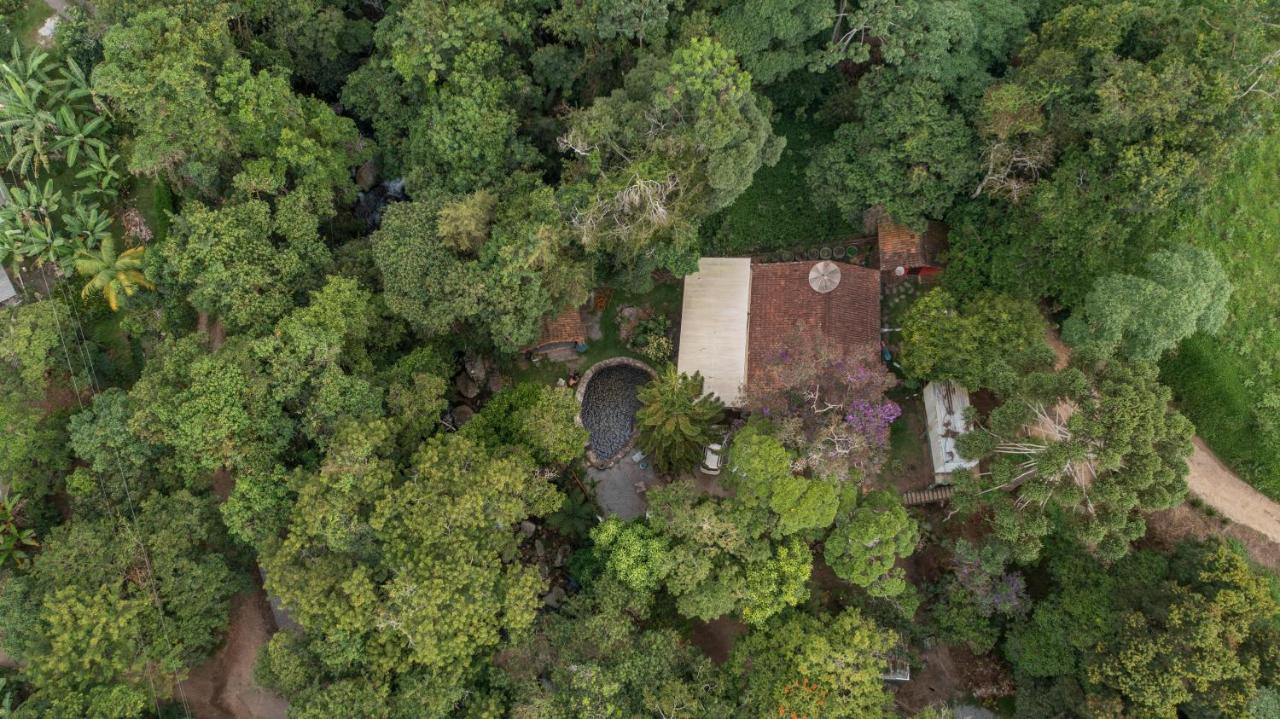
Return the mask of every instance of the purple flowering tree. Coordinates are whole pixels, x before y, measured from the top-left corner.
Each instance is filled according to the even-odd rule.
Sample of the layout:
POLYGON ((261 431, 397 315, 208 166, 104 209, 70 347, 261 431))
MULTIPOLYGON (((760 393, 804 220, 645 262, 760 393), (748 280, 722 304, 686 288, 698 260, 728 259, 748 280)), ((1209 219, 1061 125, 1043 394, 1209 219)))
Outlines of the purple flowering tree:
POLYGON ((832 343, 824 341, 798 329, 766 372, 766 377, 748 392, 748 408, 776 421, 778 439, 796 454, 793 471, 831 478, 860 480, 879 471, 887 454, 889 426, 901 413, 899 406, 883 395, 896 381, 870 351, 856 357, 843 353, 832 343))

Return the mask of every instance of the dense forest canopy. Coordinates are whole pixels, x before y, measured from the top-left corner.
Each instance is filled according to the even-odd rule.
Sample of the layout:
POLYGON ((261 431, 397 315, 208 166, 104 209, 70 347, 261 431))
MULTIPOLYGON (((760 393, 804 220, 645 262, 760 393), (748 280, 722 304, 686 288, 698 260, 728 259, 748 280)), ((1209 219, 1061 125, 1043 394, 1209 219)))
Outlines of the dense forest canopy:
MULTIPOLYGON (((1249 149, 1273 140, 1280 79, 1280 5, 1274 0, 233 0, 0 0, 5 58, 0 64, 0 261, 18 292, 0 320, 0 718, 121 719, 202 716, 201 687, 243 681, 290 719, 937 718, 964 702, 1020 719, 1280 717, 1280 580, 1259 554, 1212 531, 1156 532, 1188 500, 1187 461, 1203 407, 1189 400, 1184 348, 1233 329, 1241 294, 1255 296, 1236 263, 1275 264, 1280 237, 1246 260, 1183 230, 1249 149), (883 344, 869 359, 797 335, 769 368, 770 385, 731 408, 674 365, 682 279, 718 253, 767 262, 820 257, 871 264, 870 237, 887 222, 917 233, 949 228, 936 275, 884 276, 883 344), (637 390, 604 398, 634 433, 612 464, 588 455, 577 367, 618 356, 654 366, 637 390), (972 393, 946 507, 908 505, 902 493, 933 482, 919 392, 927 382, 953 382, 972 393), (221 647, 250 642, 239 622, 256 605, 271 626, 232 680, 221 647), (567 367, 531 351, 568 315, 567 367), (964 669, 937 695, 931 676, 942 656, 964 669), (637 508, 626 517, 607 503, 619 485, 637 508), (618 466, 641 473, 606 489, 618 466)), ((1260 399, 1246 410, 1261 458, 1241 466, 1265 490, 1280 441, 1280 391, 1269 373, 1280 336, 1257 331, 1260 399)))

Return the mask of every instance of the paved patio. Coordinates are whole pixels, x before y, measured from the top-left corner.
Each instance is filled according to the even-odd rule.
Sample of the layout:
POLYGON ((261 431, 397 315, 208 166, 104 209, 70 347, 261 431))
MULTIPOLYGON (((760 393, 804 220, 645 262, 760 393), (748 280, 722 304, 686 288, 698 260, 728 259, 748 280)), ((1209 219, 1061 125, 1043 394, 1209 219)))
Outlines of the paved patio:
POLYGON ((644 467, 633 460, 634 452, 612 467, 607 469, 588 468, 587 475, 594 484, 597 503, 605 513, 627 520, 643 516, 647 509, 647 503, 639 487, 650 488, 658 485, 658 480, 651 463, 647 459, 643 460, 644 467))

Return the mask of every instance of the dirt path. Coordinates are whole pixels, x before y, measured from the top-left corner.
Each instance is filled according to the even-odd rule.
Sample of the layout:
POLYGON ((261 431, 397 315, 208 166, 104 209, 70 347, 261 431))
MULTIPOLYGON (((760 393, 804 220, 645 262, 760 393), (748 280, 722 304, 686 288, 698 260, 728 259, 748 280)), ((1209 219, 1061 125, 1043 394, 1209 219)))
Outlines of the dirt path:
POLYGON ((1194 452, 1188 460, 1189 468, 1188 485, 1191 493, 1219 512, 1231 521, 1254 530, 1267 537, 1270 541, 1280 544, 1280 506, 1234 474, 1207 446, 1200 437, 1194 437, 1194 452))
POLYGON ((180 684, 180 689, 195 719, 286 719, 288 702, 254 683, 253 671, 259 651, 276 629, 264 591, 260 590, 238 595, 233 600, 227 640, 219 651, 207 662, 193 669, 188 679, 180 684))

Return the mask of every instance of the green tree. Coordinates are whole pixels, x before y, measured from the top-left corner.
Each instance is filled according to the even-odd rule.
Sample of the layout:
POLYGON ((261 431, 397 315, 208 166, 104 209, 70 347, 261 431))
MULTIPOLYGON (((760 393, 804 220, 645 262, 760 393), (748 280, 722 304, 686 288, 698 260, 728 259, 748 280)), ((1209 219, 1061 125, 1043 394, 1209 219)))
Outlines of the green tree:
POLYGON ((648 523, 660 543, 653 545, 655 552, 636 555, 661 574, 665 573, 664 588, 676 598, 677 610, 684 616, 708 621, 735 612, 750 624, 759 625, 786 608, 797 605, 808 597, 807 583, 812 569, 812 556, 803 539, 796 535, 776 539, 768 534, 778 520, 768 510, 733 501, 701 496, 689 482, 683 481, 652 490, 648 496, 650 507, 648 523), (664 543, 670 546, 670 559, 655 550, 664 543))
POLYGON ((1105 357, 1116 355, 1133 361, 1154 362, 1195 332, 1216 333, 1225 321, 1232 288, 1225 272, 1210 251, 1190 246, 1183 246, 1170 250, 1162 250, 1151 255, 1144 264, 1144 277, 1122 274, 1100 276, 1083 302, 1063 326, 1063 339, 1073 345, 1087 347, 1105 357))
POLYGON ((387 209, 381 228, 373 234, 373 256, 382 274, 388 307, 422 331, 432 335, 445 335, 463 326, 475 329, 503 352, 517 352, 537 340, 543 316, 586 299, 589 272, 558 209, 552 190, 527 174, 512 178, 501 192, 506 199, 499 204, 488 191, 454 199, 437 198, 393 205, 387 209))
MULTIPOLYGON (((739 56, 744 68, 759 85, 770 85, 783 80, 793 72, 805 69, 820 73, 841 58, 841 53, 835 50, 830 37, 821 38, 827 42, 814 42, 821 36, 831 36, 837 16, 832 13, 831 3, 820 0, 750 0, 737 3, 722 2, 711 23, 717 39, 739 56)), ((849 43, 848 49, 866 51, 862 43, 849 43)))
POLYGON ((849 608, 835 616, 814 616, 798 612, 789 612, 752 631, 736 643, 727 668, 731 694, 738 698, 741 716, 762 719, 796 715, 816 719, 850 717, 885 719, 894 716, 891 698, 881 677, 888 670, 884 657, 896 642, 896 635, 866 619, 855 609, 849 608))
POLYGON ((293 242, 274 233, 282 218, 273 214, 268 203, 259 199, 213 209, 196 202, 188 203, 160 251, 172 276, 157 278, 177 291, 185 290, 187 301, 196 309, 221 320, 231 333, 249 330, 263 331, 297 304, 302 292, 317 285, 322 270, 329 262, 329 251, 314 237, 293 242))
POLYGON ((836 208, 855 225, 865 210, 879 206, 895 220, 920 228, 926 219, 942 217, 957 196, 969 186, 977 170, 972 150, 975 138, 962 116, 949 106, 940 83, 922 78, 908 78, 882 69, 861 82, 853 110, 857 121, 839 127, 832 143, 815 156, 808 173, 809 186, 818 203, 836 208))
POLYGON ((704 394, 702 376, 696 373, 692 376, 681 374, 672 366, 668 366, 654 379, 637 391, 641 406, 636 415, 640 447, 653 458, 656 467, 664 473, 675 473, 693 468, 701 461, 704 447, 716 438, 715 428, 723 418, 723 404, 715 395, 704 394))
POLYGON ((485 438, 499 445, 515 445, 527 448, 539 463, 548 466, 564 466, 581 456, 589 436, 586 430, 574 421, 580 408, 572 389, 527 383, 522 383, 496 394, 484 407, 479 415, 465 426, 463 432, 475 436, 493 435, 485 438))
POLYGON ((90 716, 116 719, 127 719, 141 715, 149 704, 145 688, 120 683, 121 678, 130 675, 145 676, 153 670, 145 666, 137 645, 140 634, 140 617, 146 601, 142 599, 124 599, 104 585, 95 592, 68 586, 49 597, 41 609, 41 621, 48 626, 50 641, 47 652, 32 658, 26 674, 38 690, 25 703, 24 712, 40 708, 42 715, 57 719, 90 716))
POLYGON ((731 705, 719 695, 717 671, 708 659, 675 630, 645 626, 652 613, 647 594, 638 593, 618 583, 602 579, 570 600, 561 612, 543 614, 535 633, 511 648, 501 665, 514 686, 511 714, 532 719, 572 718, 581 719, 597 716, 659 716, 719 719, 731 716, 731 705))
POLYGON ((560 144, 572 157, 561 194, 572 208, 573 223, 587 250, 612 258, 622 267, 665 267, 681 275, 692 271, 696 257, 697 228, 704 217, 731 204, 748 186, 758 167, 775 164, 785 143, 771 133, 769 101, 752 92, 750 75, 738 68, 733 52, 710 38, 696 38, 667 56, 645 55, 627 75, 624 87, 571 114, 560 144))
POLYGON ((269 468, 297 432, 294 421, 270 395, 270 382, 251 352, 251 345, 241 338, 234 338, 213 355, 203 350, 200 335, 192 335, 160 345, 129 394, 133 412, 128 422, 129 431, 144 442, 165 449, 159 461, 165 472, 189 482, 200 482, 219 469, 242 470, 269 468))
POLYGON ((791 455, 777 439, 762 432, 759 428, 749 427, 736 434, 730 448, 727 465, 728 472, 724 480, 726 486, 734 490, 736 500, 752 506, 767 507, 779 518, 775 532, 783 537, 797 532, 826 529, 834 521, 839 503, 835 481, 827 479, 812 479, 793 474, 791 455))
POLYGON ((441 192, 475 192, 537 158, 516 131, 524 115, 518 111, 531 99, 522 59, 532 44, 538 6, 532 3, 472 0, 444 5, 422 0, 395 5, 377 25, 373 38, 375 49, 367 61, 347 78, 342 96, 344 104, 372 125, 385 168, 404 177, 415 198, 441 192))
POLYGON ((1050 368, 1053 358, 1052 352, 1045 340, 1046 324, 1035 304, 1006 295, 986 292, 967 302, 959 302, 947 289, 935 288, 913 302, 902 320, 902 338, 900 359, 905 373, 919 380, 952 380, 969 389, 990 388, 1002 391, 1027 370, 1050 368))
POLYGON ((604 552, 607 556, 606 566, 609 572, 629 588, 638 592, 655 592, 672 569, 672 557, 671 548, 668 540, 643 523, 638 522, 624 523, 612 517, 605 520, 590 532, 595 551, 604 552))
POLYGON ((544 584, 536 569, 516 561, 520 538, 518 522, 556 510, 561 498, 522 451, 496 452, 456 434, 428 439, 405 472, 385 457, 394 446, 392 429, 386 421, 345 425, 329 446, 319 472, 306 474, 289 483, 297 495, 284 537, 262 554, 268 590, 278 596, 307 633, 308 641, 334 679, 364 673, 382 677, 419 670, 432 673, 437 691, 453 696, 465 682, 473 659, 496 647, 503 635, 519 636, 532 624, 544 584))
POLYGON ((989 475, 962 477, 957 487, 961 502, 972 500, 992 506, 995 534, 1014 548, 1021 562, 1034 558, 1055 521, 1105 558, 1115 559, 1127 553, 1130 542, 1144 535, 1146 527, 1142 512, 1173 507, 1185 497, 1187 465, 1193 431, 1189 421, 1170 407, 1171 392, 1159 383, 1155 366, 1112 362, 1094 369, 1088 377, 1076 369, 1027 375, 1005 403, 991 412, 989 426, 961 436, 959 451, 968 457, 992 456, 989 475))
POLYGON ((182 491, 169 495, 134 496, 136 513, 127 525, 118 515, 73 520, 50 531, 28 574, 5 582, 0 600, 0 626, 5 627, 5 647, 28 666, 28 675, 37 689, 31 705, 59 717, 106 716, 137 717, 135 703, 149 701, 148 693, 160 692, 161 699, 171 695, 174 678, 208 657, 222 640, 232 595, 241 588, 220 552, 223 534, 210 500, 182 491))
POLYGON ((919 531, 916 523, 908 514, 898 498, 889 491, 874 492, 859 500, 856 507, 843 512, 824 542, 824 558, 839 577, 866 589, 871 596, 889 597, 899 595, 908 588, 903 570, 894 566, 899 558, 910 556, 919 541, 919 531))
POLYGON ((1081 301, 1098 276, 1134 265, 1163 242, 1180 209, 1210 187, 1235 139, 1257 131, 1260 104, 1266 104, 1280 82, 1274 71, 1274 9, 1263 3, 1093 0, 1047 6, 1047 18, 1017 52, 1018 66, 985 95, 980 115, 987 173, 977 190, 997 200, 977 216, 983 232, 953 236, 953 253, 989 256, 982 264, 999 286, 1032 296, 1054 295, 1071 306, 1081 301))
POLYGON ((1083 694, 1083 701, 1067 707, 1070 716, 1090 716, 1089 707, 1131 715, 1172 716, 1180 711, 1193 716, 1243 716, 1260 680, 1266 680, 1268 660, 1278 609, 1263 580, 1237 551, 1220 542, 1183 544, 1169 557, 1146 551, 1136 553, 1105 569, 1075 548, 1065 547, 1049 564, 1053 580, 1050 594, 1037 605, 1030 622, 1017 625, 1004 650, 1020 675, 1020 693, 1035 695, 1053 682, 1070 684, 1083 694))

